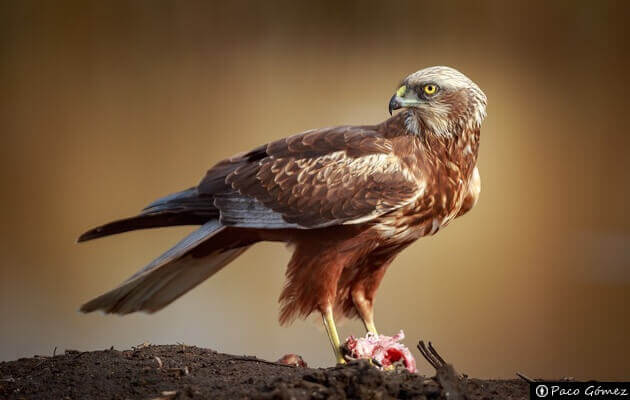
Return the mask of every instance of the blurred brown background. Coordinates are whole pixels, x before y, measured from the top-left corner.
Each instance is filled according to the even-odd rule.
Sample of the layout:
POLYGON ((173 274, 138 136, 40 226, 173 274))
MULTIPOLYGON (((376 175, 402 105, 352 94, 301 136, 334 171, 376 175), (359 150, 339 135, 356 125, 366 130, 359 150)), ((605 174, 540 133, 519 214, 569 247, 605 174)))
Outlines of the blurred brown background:
MULTIPOLYGON (((129 233, 76 246, 74 239, 89 227, 134 213, 157 197, 194 185, 213 163, 236 152, 306 129, 343 124, 378 123, 387 117, 387 103, 401 78, 423 67, 442 64, 456 67, 476 81, 489 97, 488 117, 484 125, 479 165, 484 189, 476 209, 434 237, 419 241, 400 256, 389 271, 376 300, 376 322, 382 332, 392 334, 403 328, 412 347, 419 338, 431 340, 460 371, 479 377, 513 377, 516 370, 532 376, 629 379, 630 234, 628 133, 629 2, 548 2, 544 3, 460 2, 307 3, 154 1, 1 2, 0 8, 0 97, 1 165, 0 360, 51 353, 54 347, 83 349, 124 348, 144 342, 165 343, 183 342, 227 352, 275 359, 287 352, 301 353, 312 366, 331 365, 332 355, 318 319, 298 322, 286 329, 277 326, 277 302, 289 253, 282 245, 260 244, 211 279, 158 314, 121 317, 77 313, 78 305, 122 281, 189 231, 189 227, 129 233)), ((341 327, 342 336, 363 331, 354 320, 341 327)))

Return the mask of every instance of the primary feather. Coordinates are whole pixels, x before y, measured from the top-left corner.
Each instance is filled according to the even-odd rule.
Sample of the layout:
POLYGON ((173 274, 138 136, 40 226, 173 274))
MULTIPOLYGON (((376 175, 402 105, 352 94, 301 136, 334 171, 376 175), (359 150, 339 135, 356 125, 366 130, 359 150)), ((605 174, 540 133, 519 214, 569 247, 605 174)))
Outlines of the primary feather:
POLYGON ((224 230, 225 228, 215 220, 206 223, 185 238, 139 271, 118 287, 88 302, 81 307, 81 311, 88 312, 102 310, 108 313, 126 314, 138 311, 154 312, 164 307, 215 273, 247 249, 247 246, 233 248, 215 249, 203 257, 195 256, 194 250, 224 230))

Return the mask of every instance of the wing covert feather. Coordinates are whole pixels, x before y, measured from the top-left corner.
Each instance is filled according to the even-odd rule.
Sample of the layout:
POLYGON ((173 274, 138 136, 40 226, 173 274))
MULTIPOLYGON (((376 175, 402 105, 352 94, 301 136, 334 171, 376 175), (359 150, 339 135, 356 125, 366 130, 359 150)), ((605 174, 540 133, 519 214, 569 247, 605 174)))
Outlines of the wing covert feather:
POLYGON ((210 171, 199 187, 202 192, 206 181, 215 189, 219 180, 224 190, 214 191, 215 205, 220 211, 222 223, 236 226, 270 228, 315 228, 333 225, 363 222, 396 209, 415 200, 423 192, 420 181, 393 152, 391 142, 366 127, 341 127, 328 130, 311 131, 274 142, 219 164, 215 168, 222 171, 231 166, 224 179, 217 180, 210 171))

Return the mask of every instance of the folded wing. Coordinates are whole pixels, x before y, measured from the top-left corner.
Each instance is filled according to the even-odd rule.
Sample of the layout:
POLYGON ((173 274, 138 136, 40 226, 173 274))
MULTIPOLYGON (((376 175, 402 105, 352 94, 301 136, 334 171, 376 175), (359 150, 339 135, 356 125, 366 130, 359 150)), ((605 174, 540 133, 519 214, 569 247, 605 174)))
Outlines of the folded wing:
POLYGON ((273 229, 282 228, 319 228, 333 225, 365 222, 396 209, 415 200, 422 192, 421 177, 415 176, 394 152, 390 141, 367 127, 339 127, 334 129, 312 131, 277 141, 221 163, 209 171, 206 177, 198 187, 199 192, 213 195, 222 225, 273 229))

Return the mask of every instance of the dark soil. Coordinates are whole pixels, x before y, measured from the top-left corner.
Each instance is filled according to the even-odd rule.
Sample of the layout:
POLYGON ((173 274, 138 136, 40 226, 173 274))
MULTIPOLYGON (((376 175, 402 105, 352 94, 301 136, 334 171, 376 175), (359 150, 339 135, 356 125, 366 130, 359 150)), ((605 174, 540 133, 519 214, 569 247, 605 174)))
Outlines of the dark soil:
POLYGON ((241 357, 217 353, 211 350, 181 345, 157 346, 149 345, 123 351, 111 350, 87 352, 66 351, 62 356, 23 358, 16 361, 0 363, 0 399, 201 399, 205 398, 222 399, 246 398, 251 399, 387 399, 391 398, 416 399, 528 399, 528 384, 520 380, 482 380, 459 377, 450 366, 439 367, 435 377, 429 378, 402 370, 382 372, 363 361, 353 362, 348 365, 322 369, 315 369, 289 366, 248 357, 241 357))

